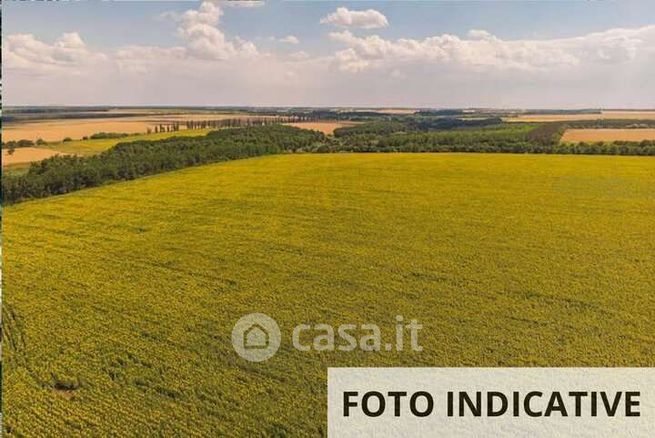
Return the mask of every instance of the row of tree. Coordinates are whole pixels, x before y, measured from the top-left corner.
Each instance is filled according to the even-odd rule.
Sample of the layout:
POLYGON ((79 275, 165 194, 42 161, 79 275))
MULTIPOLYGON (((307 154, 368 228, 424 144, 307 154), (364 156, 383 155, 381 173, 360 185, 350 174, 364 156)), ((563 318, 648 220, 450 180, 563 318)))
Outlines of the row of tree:
POLYGON ((560 143, 561 136, 566 126, 558 123, 543 124, 536 127, 530 124, 507 123, 502 125, 495 125, 486 127, 422 132, 398 132, 390 134, 374 134, 370 133, 342 136, 331 142, 321 145, 316 152, 452 152, 536 153, 561 154, 646 155, 655 156, 655 141, 649 140, 638 142, 621 141, 588 143, 560 143))
POLYGON ((378 120, 365 123, 358 125, 339 128, 334 131, 335 137, 342 137, 355 136, 363 134, 388 135, 399 132, 434 131, 450 130, 461 128, 470 128, 500 125, 504 122, 498 117, 469 119, 464 118, 444 117, 408 116, 399 116, 389 120, 378 120))
POLYGON ((273 126, 214 131, 204 137, 174 137, 157 141, 139 141, 120 144, 98 155, 88 157, 72 156, 56 156, 31 165, 27 173, 20 175, 5 175, 2 179, 2 195, 5 203, 13 203, 28 199, 39 198, 66 193, 85 188, 98 186, 112 181, 129 180, 149 175, 196 165, 283 152, 312 149, 315 144, 323 142, 326 137, 321 133, 287 126, 277 125, 273 126))
POLYGON ((148 129, 147 133, 158 132, 174 132, 179 131, 182 127, 186 129, 214 129, 259 126, 266 126, 275 124, 294 123, 306 121, 310 121, 309 115, 280 115, 278 116, 248 116, 236 118, 197 120, 188 120, 179 122, 164 124, 160 124, 148 129))
POLYGON ((31 140, 22 139, 20 140, 14 140, 6 142, 2 142, 1 146, 3 150, 4 149, 13 149, 27 147, 32 147, 36 145, 44 145, 46 142, 41 139, 39 139, 35 142, 31 140))
POLYGON ((592 120, 570 121, 566 122, 566 127, 573 129, 632 129, 651 128, 655 128, 655 119, 596 119, 592 120))

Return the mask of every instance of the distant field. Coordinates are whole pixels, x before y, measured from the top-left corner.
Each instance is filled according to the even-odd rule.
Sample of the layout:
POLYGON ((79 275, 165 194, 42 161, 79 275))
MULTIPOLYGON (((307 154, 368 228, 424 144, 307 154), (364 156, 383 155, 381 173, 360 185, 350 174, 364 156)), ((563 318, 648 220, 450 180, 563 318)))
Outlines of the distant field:
POLYGON ((176 136, 186 137, 206 135, 212 129, 200 129, 196 130, 183 130, 176 132, 170 132, 147 134, 138 134, 120 138, 112 139, 82 140, 77 140, 66 142, 51 143, 43 147, 71 154, 82 155, 93 155, 108 149, 122 142, 126 142, 144 140, 159 140, 176 136))
POLYGON ((406 114, 412 114, 418 111, 417 109, 407 108, 380 108, 368 109, 356 109, 353 111, 358 112, 356 111, 367 112, 372 111, 385 114, 397 114, 401 115, 406 114))
POLYGON ((9 206, 3 209, 3 418, 6 429, 19 436, 325 436, 326 366, 655 366, 655 226, 655 160, 635 157, 465 154, 388 154, 288 154, 203 166, 61 196, 9 206), (397 314, 418 319, 424 326, 419 338, 423 352, 299 352, 290 347, 290 331, 298 323, 377 323, 389 337, 397 314), (277 320, 283 331, 282 347, 275 357, 259 365, 247 362, 235 355, 230 342, 231 327, 241 315, 262 310, 277 320))
POLYGON ((239 114, 162 114, 158 115, 147 115, 131 117, 84 119, 69 119, 3 123, 3 142, 24 139, 35 141, 40 138, 46 141, 60 141, 67 137, 78 139, 100 132, 135 133, 145 133, 148 128, 153 128, 161 124, 165 125, 190 120, 220 120, 238 118, 246 118, 250 116, 239 114))
POLYGON ((211 131, 210 129, 200 129, 198 130, 183 130, 178 132, 134 135, 115 139, 75 140, 68 142, 64 142, 50 143, 46 145, 37 147, 21 148, 16 149, 13 156, 9 155, 7 150, 2 150, 2 155, 3 159, 2 163, 3 171, 11 173, 21 173, 27 170, 27 165, 32 162, 36 162, 58 154, 85 155, 94 155, 110 148, 121 142, 126 142, 142 140, 159 140, 175 136, 180 136, 187 137, 204 135, 211 131))
POLYGON ((384 109, 380 109, 376 110, 377 112, 389 114, 412 114, 416 112, 417 111, 416 109, 404 108, 382 108, 384 109))
POLYGON ((288 123, 285 125, 294 126, 300 128, 314 130, 319 131, 325 134, 333 134, 334 130, 338 128, 349 126, 353 126, 359 123, 355 122, 331 122, 327 121, 325 122, 308 122, 288 123))
POLYGON ((505 121, 536 122, 562 121, 579 120, 617 119, 633 119, 638 120, 655 119, 655 110, 653 111, 604 111, 599 114, 526 114, 513 117, 506 117, 505 121))
POLYGON ((567 129, 561 139, 562 142, 573 142, 624 141, 632 141, 655 140, 655 129, 567 129))
POLYGON ((29 163, 35 161, 39 161, 62 153, 60 152, 52 150, 31 147, 27 147, 23 148, 16 148, 11 155, 8 150, 4 149, 2 151, 2 166, 8 166, 29 163))

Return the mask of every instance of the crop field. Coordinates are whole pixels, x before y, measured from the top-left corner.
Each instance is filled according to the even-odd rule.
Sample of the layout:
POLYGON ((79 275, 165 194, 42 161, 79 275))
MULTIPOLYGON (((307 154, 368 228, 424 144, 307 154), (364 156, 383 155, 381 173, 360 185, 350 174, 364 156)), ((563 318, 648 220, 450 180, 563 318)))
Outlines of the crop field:
POLYGON ((304 122, 288 123, 285 125, 293 126, 304 129, 315 130, 321 132, 325 134, 333 134, 335 129, 343 127, 354 126, 358 124, 357 122, 350 122, 328 121, 324 121, 322 122, 304 122))
POLYGON ((532 122, 547 122, 562 121, 585 120, 608 120, 617 119, 626 120, 630 119, 641 120, 651 120, 655 119, 655 111, 601 111, 600 114, 587 113, 573 114, 523 114, 513 117, 508 117, 504 119, 507 121, 532 122))
POLYGON ((326 366, 655 366, 655 160, 649 157, 464 154, 388 154, 286 154, 202 166, 11 206, 4 208, 3 286, 4 428, 18 436, 200 436, 326 436, 326 366), (418 339, 423 352, 296 351, 289 336, 295 324, 376 323, 385 337, 393 336, 396 315, 417 319, 424 326, 418 339), (279 353, 264 363, 249 363, 235 354, 230 341, 231 328, 241 315, 260 311, 276 319, 283 333, 279 353))
POLYGON ((67 137, 78 139, 100 132, 112 132, 136 134, 146 132, 148 128, 153 128, 161 124, 165 125, 175 123, 181 123, 192 120, 219 120, 239 118, 248 118, 248 115, 227 113, 223 114, 168 114, 81 119, 42 120, 38 121, 27 121, 4 123, 2 129, 3 142, 25 139, 35 141, 40 138, 49 142, 60 141, 67 137))
POLYGON ((23 173, 27 171, 30 163, 42 160, 58 154, 67 154, 84 156, 97 154, 110 148, 121 142, 128 142, 144 140, 159 140, 176 136, 183 137, 200 136, 205 135, 212 129, 195 129, 193 130, 185 130, 174 132, 169 132, 146 134, 138 134, 120 138, 108 139, 76 140, 65 142, 49 143, 43 146, 22 148, 16 148, 12 155, 8 154, 8 150, 2 150, 2 168, 4 173, 11 174, 23 173))
POLYGON ((617 141, 632 141, 655 140, 655 129, 567 129, 561 139, 562 142, 597 142, 602 141, 606 142, 617 141))
POLYGON ((12 153, 5 149, 2 150, 2 166, 8 166, 28 163, 36 161, 40 161, 53 156, 60 154, 61 152, 33 147, 16 148, 12 153))
POLYGON ((104 139, 75 140, 68 142, 50 143, 42 147, 66 153, 78 155, 94 155, 110 148, 119 143, 146 140, 160 140, 172 137, 185 137, 206 135, 212 129, 195 129, 191 130, 183 130, 175 132, 168 132, 145 134, 140 134, 132 135, 120 138, 104 139))
POLYGON ((341 108, 348 111, 357 112, 363 112, 374 111, 379 113, 386 114, 399 115, 412 114, 418 111, 418 109, 410 108, 341 108))

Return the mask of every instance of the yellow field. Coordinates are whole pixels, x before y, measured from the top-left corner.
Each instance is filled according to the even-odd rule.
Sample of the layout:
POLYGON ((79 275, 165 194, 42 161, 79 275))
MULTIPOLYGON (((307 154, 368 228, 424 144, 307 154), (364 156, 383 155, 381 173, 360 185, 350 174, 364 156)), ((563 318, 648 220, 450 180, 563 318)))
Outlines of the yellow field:
POLYGON ((504 118, 505 121, 532 122, 543 122, 564 121, 583 120, 616 119, 655 120, 655 110, 653 111, 603 111, 599 114, 523 114, 513 117, 508 117, 504 118))
POLYGON ((28 163, 45 159, 62 153, 63 152, 52 150, 33 147, 26 147, 22 148, 16 148, 11 155, 7 149, 2 149, 2 167, 28 163))
POLYGON ((615 141, 632 141, 655 140, 655 129, 567 129, 561 140, 563 142, 595 142, 604 141, 608 142, 615 141))
POLYGON ((207 165, 10 206, 3 209, 3 422, 13 436, 278 436, 326 436, 326 367, 331 366, 655 366, 655 226, 655 160, 649 157, 572 156, 511 154, 388 154, 288 154, 207 165), (296 324, 379 324, 383 336, 393 336, 395 315, 418 319, 424 326, 419 339, 423 352, 299 351, 292 347, 290 334, 296 324), (239 358, 231 346, 231 330, 238 317, 261 310, 277 320, 284 336, 279 352, 267 362, 251 363, 239 358))

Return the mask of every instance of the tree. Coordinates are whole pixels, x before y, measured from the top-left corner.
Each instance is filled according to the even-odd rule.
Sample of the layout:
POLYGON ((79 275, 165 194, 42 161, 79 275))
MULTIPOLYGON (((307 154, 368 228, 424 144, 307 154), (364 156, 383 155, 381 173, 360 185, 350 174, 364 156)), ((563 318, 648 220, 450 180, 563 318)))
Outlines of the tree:
POLYGON ((34 142, 30 140, 25 139, 21 139, 16 143, 16 147, 30 147, 34 146, 34 142))

